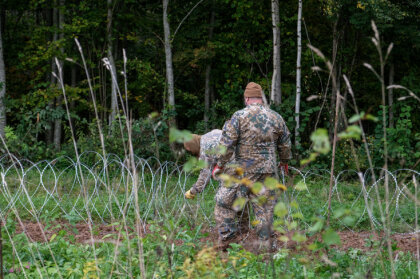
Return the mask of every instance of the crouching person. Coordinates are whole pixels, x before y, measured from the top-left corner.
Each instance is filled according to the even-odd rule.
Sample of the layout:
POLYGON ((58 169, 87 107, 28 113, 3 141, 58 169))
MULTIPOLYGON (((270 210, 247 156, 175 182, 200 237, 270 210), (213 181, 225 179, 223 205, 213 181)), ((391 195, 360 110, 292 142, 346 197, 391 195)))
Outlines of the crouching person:
POLYGON ((211 178, 211 171, 216 163, 217 158, 218 154, 215 151, 218 146, 222 131, 218 129, 215 129, 201 136, 199 135, 193 134, 193 139, 190 141, 184 143, 184 147, 187 151, 196 156, 201 160, 206 162, 207 166, 206 168, 201 169, 199 176, 197 180, 193 186, 185 193, 185 198, 190 199, 194 199, 197 194, 202 192, 208 184, 211 178))

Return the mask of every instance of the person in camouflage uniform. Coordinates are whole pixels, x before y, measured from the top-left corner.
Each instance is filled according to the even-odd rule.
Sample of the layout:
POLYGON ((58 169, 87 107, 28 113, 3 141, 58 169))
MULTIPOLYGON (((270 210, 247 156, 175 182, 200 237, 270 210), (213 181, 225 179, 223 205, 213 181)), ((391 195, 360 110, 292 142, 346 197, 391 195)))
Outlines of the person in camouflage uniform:
POLYGON ((235 236, 238 230, 235 219, 236 213, 232 207, 235 200, 239 197, 244 197, 249 200, 256 218, 256 227, 258 235, 261 240, 267 240, 270 236, 274 207, 276 203, 275 191, 263 188, 260 192, 254 194, 248 186, 256 182, 263 182, 268 177, 273 177, 279 166, 283 167, 286 173, 288 171, 287 164, 291 157, 291 150, 290 133, 282 117, 274 111, 266 107, 263 103, 261 86, 252 82, 247 85, 244 95, 246 107, 234 113, 231 119, 225 124, 220 141, 220 145, 225 147, 226 152, 220 156, 216 165, 213 170, 213 178, 222 170, 225 174, 238 177, 238 172, 227 164, 232 155, 234 155, 234 164, 242 169, 243 173, 241 177, 242 181, 248 181, 247 186, 240 184, 224 185, 223 181, 216 195, 215 217, 219 235, 219 240, 223 242, 235 236), (281 164, 277 165, 276 151, 281 164))
POLYGON ((216 150, 219 144, 220 138, 222 134, 222 131, 218 129, 215 129, 201 136, 194 135, 192 140, 184 144, 185 149, 190 152, 194 155, 199 156, 199 159, 206 162, 207 167, 202 169, 196 182, 190 189, 190 190, 185 193, 185 197, 188 199, 193 199, 197 193, 201 193, 209 183, 211 176, 211 171, 216 163, 217 158, 218 154, 217 154, 216 150))

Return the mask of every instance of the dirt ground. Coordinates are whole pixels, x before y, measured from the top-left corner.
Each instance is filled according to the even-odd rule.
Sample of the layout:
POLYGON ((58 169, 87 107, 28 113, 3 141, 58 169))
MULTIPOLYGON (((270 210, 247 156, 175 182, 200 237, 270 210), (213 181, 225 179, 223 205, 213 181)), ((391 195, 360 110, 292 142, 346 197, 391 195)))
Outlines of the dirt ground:
MULTIPOLYGON (((66 231, 68 236, 73 236, 75 241, 79 243, 98 243, 106 241, 116 241, 119 234, 117 227, 110 225, 99 225, 90 228, 88 224, 84 223, 71 224, 64 221, 56 221, 46 227, 43 223, 27 222, 26 221, 16 227, 16 233, 19 234, 23 232, 27 235, 30 241, 42 242, 49 241, 53 235, 62 230, 66 231)), ((373 233, 366 231, 360 232, 342 231, 338 233, 341 240, 341 245, 334 247, 341 250, 347 250, 350 248, 356 248, 364 251, 368 251, 373 248, 366 244, 368 239, 375 239, 373 233)), ((420 234, 392 234, 392 244, 396 247, 396 251, 403 251, 417 254, 417 241, 416 236, 420 239, 420 234)), ((233 242, 240 243, 246 249, 250 251, 255 251, 254 247, 258 240, 256 233, 252 230, 238 236, 233 242)), ((207 229, 202 232, 208 235, 199 240, 203 243, 212 243, 215 247, 217 244, 217 233, 211 229, 207 229)), ((277 248, 300 249, 296 242, 292 241, 285 243, 279 240, 277 235, 274 239, 277 248)), ((151 233, 147 224, 141 234, 146 234, 151 233)), ((320 237, 319 235, 310 237, 307 242, 310 243, 320 237)), ((134 228, 126 228, 133 236, 134 228)), ((291 232, 287 235, 290 239, 293 233, 291 232)), ((182 241, 176 241, 177 245, 182 244, 182 241)), ((381 239, 380 235, 376 239, 381 239)))

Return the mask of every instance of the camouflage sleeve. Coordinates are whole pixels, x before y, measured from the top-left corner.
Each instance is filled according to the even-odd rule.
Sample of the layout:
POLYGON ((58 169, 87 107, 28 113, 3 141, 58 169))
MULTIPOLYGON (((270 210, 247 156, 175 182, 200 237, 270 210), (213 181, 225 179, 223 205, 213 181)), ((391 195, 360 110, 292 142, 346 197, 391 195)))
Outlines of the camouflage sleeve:
POLYGON ((199 159, 199 160, 204 161, 205 161, 207 165, 208 166, 202 169, 201 170, 199 176, 196 182, 191 188, 191 193, 195 195, 195 194, 203 192, 205 188, 208 184, 210 180, 213 167, 215 163, 214 158, 211 157, 211 155, 207 155, 205 152, 201 152, 199 159))
POLYGON ((223 146, 225 150, 225 153, 220 155, 220 156, 217 163, 220 167, 225 167, 226 163, 230 161, 235 151, 235 147, 236 147, 239 135, 239 119, 237 115, 235 113, 230 120, 226 122, 223 128, 223 131, 220 140, 220 146, 223 146))
POLYGON ((277 142, 277 148, 279 156, 279 161, 282 163, 287 163, 292 157, 291 148, 291 144, 290 133, 283 119, 281 122, 281 132, 277 142))
POLYGON ((202 169, 196 182, 192 187, 191 189, 191 193, 195 195, 195 194, 203 192, 203 191, 208 184, 210 180, 211 176, 211 169, 213 165, 209 165, 208 167, 202 169))

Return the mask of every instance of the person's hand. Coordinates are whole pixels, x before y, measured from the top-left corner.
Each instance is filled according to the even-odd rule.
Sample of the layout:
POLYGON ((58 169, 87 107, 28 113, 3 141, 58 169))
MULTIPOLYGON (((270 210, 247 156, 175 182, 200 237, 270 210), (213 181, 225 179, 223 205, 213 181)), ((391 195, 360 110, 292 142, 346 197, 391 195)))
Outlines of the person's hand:
POLYGON ((278 169, 283 169, 285 175, 288 175, 289 173, 288 168, 288 164, 286 163, 279 163, 278 167, 280 168, 278 169))
POLYGON ((192 195, 191 190, 188 190, 184 195, 186 199, 194 199, 195 198, 195 194, 193 194, 192 195))
POLYGON ((218 175, 221 173, 223 168, 218 166, 217 163, 213 169, 212 174, 213 179, 215 179, 216 180, 218 175))

